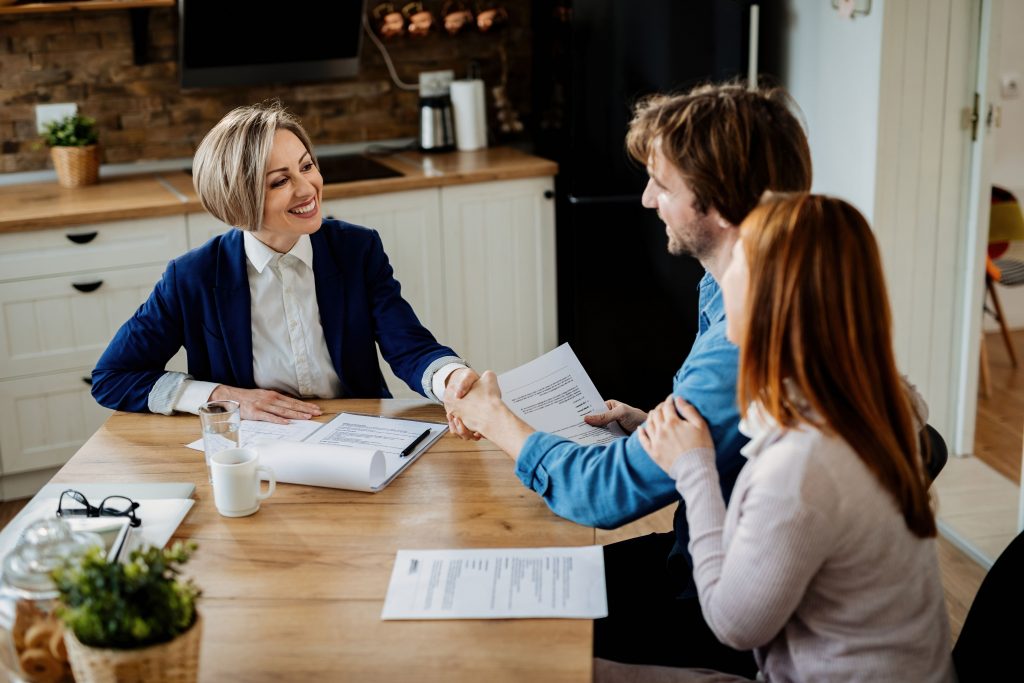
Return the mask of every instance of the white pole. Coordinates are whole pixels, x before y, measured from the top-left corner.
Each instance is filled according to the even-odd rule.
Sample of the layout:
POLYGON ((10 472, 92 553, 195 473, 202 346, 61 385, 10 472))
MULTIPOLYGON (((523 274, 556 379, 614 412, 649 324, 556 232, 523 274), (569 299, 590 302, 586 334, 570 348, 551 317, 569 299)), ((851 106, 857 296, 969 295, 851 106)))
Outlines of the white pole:
POLYGON ((752 4, 750 11, 750 29, 749 44, 748 67, 748 90, 756 90, 758 83, 758 50, 759 28, 759 4, 752 4))

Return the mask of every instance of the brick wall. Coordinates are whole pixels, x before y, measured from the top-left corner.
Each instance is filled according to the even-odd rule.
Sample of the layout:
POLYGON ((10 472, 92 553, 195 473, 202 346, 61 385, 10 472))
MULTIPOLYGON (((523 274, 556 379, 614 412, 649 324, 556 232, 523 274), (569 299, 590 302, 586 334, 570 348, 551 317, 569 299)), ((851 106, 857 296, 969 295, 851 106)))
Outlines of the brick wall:
MULTIPOLYGON (((163 8, 150 11, 147 64, 134 66, 129 12, 101 11, 0 16, 0 173, 50 168, 48 149, 36 147, 35 104, 57 102, 76 102, 80 113, 97 118, 104 164, 190 157, 205 132, 231 108, 276 96, 300 118, 316 145, 417 136, 417 93, 398 90, 392 83, 380 54, 371 41, 364 38, 359 75, 356 79, 293 85, 181 90, 177 64, 177 9, 163 8)), ((510 22, 499 35, 466 32, 456 37, 435 33, 419 41, 405 37, 386 43, 401 79, 415 83, 419 71, 451 68, 462 78, 471 59, 480 62, 487 86, 496 85, 500 72, 499 47, 503 40, 508 47, 509 87, 512 103, 521 114, 528 114, 530 69, 529 0, 507 0, 510 22)), ((424 3, 437 15, 440 2, 428 2, 424 3)))

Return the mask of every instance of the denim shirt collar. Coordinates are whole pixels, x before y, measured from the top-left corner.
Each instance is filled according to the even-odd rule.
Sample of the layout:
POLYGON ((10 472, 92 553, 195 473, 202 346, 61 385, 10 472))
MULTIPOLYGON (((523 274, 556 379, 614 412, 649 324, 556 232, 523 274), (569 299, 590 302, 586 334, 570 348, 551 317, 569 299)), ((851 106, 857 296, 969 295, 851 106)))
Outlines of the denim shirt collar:
POLYGON ((725 319, 725 310, 720 288, 717 282, 709 272, 705 273, 698 285, 699 295, 699 320, 698 335, 707 331, 712 325, 725 319))

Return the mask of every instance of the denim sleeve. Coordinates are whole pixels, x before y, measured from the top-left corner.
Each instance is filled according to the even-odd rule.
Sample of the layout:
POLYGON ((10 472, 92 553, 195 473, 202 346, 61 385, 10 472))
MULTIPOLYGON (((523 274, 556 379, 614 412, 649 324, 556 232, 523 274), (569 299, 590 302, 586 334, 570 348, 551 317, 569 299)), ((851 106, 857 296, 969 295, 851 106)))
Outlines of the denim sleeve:
POLYGON ((736 392, 738 365, 738 349, 725 338, 725 321, 721 320, 697 340, 689 357, 675 377, 673 393, 681 396, 693 405, 708 424, 715 446, 717 467, 724 497, 727 502, 737 475, 747 460, 739 451, 748 440, 739 430, 739 415, 736 392))
MULTIPOLYGON (((535 433, 526 440, 517 460, 516 473, 525 485, 539 494, 556 514, 580 524, 608 529, 626 524, 679 499, 671 479, 647 456, 635 434, 604 445, 585 446, 545 433, 535 433)), ((674 382, 674 393, 691 402, 708 422, 716 446, 718 467, 730 485, 745 461, 738 451, 746 440, 739 432, 735 392, 738 357, 738 350, 724 338, 724 319, 698 338, 674 382)))
POLYGON ((616 528, 657 510, 679 498, 672 481, 642 449, 636 434, 603 445, 585 446, 551 434, 536 432, 528 438, 517 459, 516 472, 522 482, 540 495, 555 514, 580 524, 607 529, 616 528))

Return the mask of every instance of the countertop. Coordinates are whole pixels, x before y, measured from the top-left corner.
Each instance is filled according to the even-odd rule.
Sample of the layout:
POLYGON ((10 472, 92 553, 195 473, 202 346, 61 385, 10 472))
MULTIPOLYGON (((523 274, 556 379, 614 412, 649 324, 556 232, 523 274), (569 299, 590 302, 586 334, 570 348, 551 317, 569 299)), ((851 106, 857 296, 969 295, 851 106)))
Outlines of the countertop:
MULTIPOLYGON (((102 179, 95 185, 79 188, 63 188, 53 182, 0 186, 0 233, 18 232, 143 217, 154 217, 198 212, 203 210, 193 189, 191 177, 182 171, 102 179)), ((471 152, 455 152, 440 154, 425 154, 413 151, 396 153, 389 156, 373 156, 374 160, 402 173, 399 177, 324 185, 323 199, 334 199, 455 185, 556 175, 557 163, 507 148, 494 148, 471 152)))

